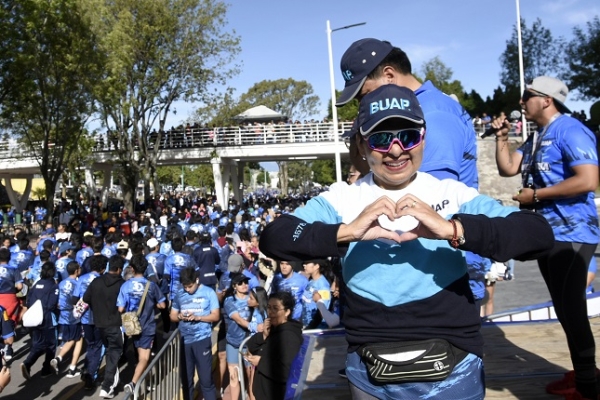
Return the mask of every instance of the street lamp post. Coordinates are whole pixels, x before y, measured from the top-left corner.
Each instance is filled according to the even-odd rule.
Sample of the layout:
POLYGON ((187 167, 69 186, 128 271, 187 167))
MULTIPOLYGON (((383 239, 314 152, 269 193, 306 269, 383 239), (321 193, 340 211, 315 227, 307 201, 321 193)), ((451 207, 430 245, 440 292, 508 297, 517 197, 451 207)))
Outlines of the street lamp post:
POLYGON ((346 29, 367 24, 365 22, 349 25, 338 28, 332 30, 330 26, 330 21, 327 19, 327 32, 330 76, 331 92, 331 103, 332 111, 333 129, 335 153, 336 181, 341 183, 342 179, 340 150, 338 146, 339 142, 338 127, 338 120, 337 111, 335 103, 336 99, 334 76, 334 71, 331 36, 331 33, 339 30, 346 29))
MULTIPOLYGON (((520 4, 519 0, 516 0, 517 26, 518 52, 519 67, 520 81, 520 93, 524 93, 523 92, 525 88, 524 75, 523 55, 522 46, 522 41, 520 19, 520 4)), ((523 142, 525 141, 528 135, 527 122, 524 113, 522 113, 522 131, 521 129, 523 142)))

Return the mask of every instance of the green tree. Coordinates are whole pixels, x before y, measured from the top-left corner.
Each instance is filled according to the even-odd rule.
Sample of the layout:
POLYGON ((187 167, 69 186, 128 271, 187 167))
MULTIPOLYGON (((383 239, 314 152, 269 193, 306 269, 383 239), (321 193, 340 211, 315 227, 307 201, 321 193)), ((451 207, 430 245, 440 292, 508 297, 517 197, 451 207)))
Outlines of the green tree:
MULTIPOLYGON (((353 121, 356 117, 358 115, 358 111, 359 103, 357 99, 354 99, 340 107, 337 108, 338 121, 353 121)), ((328 104, 328 119, 331 120, 333 118, 331 106, 331 98, 328 104)), ((341 95, 341 91, 336 91, 336 99, 341 95)))
POLYGON ((290 189, 299 190, 303 192, 307 191, 309 183, 312 182, 312 173, 310 163, 303 161, 291 161, 287 163, 288 173, 288 177, 289 181, 288 186, 290 189))
MULTIPOLYGON (((11 89, 3 90, 2 109, 2 126, 21 141, 30 151, 38 162, 45 185, 48 211, 52 213, 55 188, 69 162, 83 162, 85 146, 79 146, 86 136, 85 124, 92 112, 92 87, 99 82, 103 59, 99 52, 87 17, 76 0, 24 0, 17 2, 2 0, 2 18, 10 23, 11 36, 7 41, 17 45, 1 53, 3 58, 0 62, 3 72, 2 85, 11 89)), ((2 26, 1 33, 6 34, 6 26, 2 26)))
MULTIPOLYGON (((544 27, 539 18, 534 21, 530 29, 526 24, 525 20, 521 19, 522 50, 523 56, 523 66, 525 82, 531 82, 535 77, 543 75, 557 76, 564 68, 564 57, 561 56, 565 53, 565 39, 561 37, 554 38, 550 30, 544 27)), ((520 82, 518 48, 517 28, 515 24, 511 38, 506 43, 506 48, 500 58, 501 67, 500 82, 505 88, 516 87, 520 87, 520 82)))
POLYGON ((440 58, 436 56, 432 59, 424 63, 421 69, 424 79, 430 81, 439 89, 448 95, 453 94, 457 96, 458 100, 462 103, 464 99, 464 90, 461 82, 457 80, 452 80, 453 73, 452 69, 448 67, 442 62, 440 58))
POLYGON ((587 33, 579 27, 574 27, 574 38, 569 44, 566 49, 567 61, 569 67, 564 75, 566 82, 571 90, 576 90, 579 94, 579 99, 591 101, 600 98, 600 20, 597 15, 593 20, 587 23, 587 33))
POLYGON ((335 170, 335 161, 332 159, 328 160, 316 160, 312 163, 311 168, 313 178, 313 182, 316 182, 322 185, 330 185, 336 181, 335 170))
POLYGON ((298 81, 288 78, 289 79, 268 80, 264 80, 255 84, 245 93, 240 98, 238 105, 238 109, 241 113, 246 109, 259 105, 263 105, 291 119, 303 119, 308 116, 317 114, 320 102, 318 96, 314 95, 312 85, 305 81, 298 81))
POLYGON ((115 154, 117 163, 121 165, 121 180, 126 207, 131 208, 136 187, 140 178, 147 182, 156 182, 156 165, 160 150, 158 146, 148 146, 148 140, 152 127, 158 124, 159 129, 157 141, 162 139, 166 117, 176 112, 173 103, 178 100, 211 103, 213 93, 207 89, 211 85, 224 85, 229 78, 238 72, 238 66, 230 65, 239 51, 239 39, 236 35, 225 31, 227 4, 217 0, 81 0, 87 4, 102 51, 108 57, 108 66, 102 85, 98 85, 96 93, 100 106, 100 119, 109 133, 115 136, 118 145, 115 154))

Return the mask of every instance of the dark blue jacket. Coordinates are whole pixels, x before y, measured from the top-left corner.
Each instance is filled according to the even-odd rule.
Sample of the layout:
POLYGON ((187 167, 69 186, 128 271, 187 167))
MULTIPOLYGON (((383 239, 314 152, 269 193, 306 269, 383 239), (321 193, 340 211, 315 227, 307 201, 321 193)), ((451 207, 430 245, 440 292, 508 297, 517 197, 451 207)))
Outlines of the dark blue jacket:
POLYGON ((30 289, 26 303, 28 308, 32 306, 40 298, 43 307, 44 317, 42 324, 39 328, 51 328, 55 326, 54 321, 55 319, 57 321, 59 311, 58 308, 59 290, 58 286, 53 278, 46 279, 41 279, 30 289))

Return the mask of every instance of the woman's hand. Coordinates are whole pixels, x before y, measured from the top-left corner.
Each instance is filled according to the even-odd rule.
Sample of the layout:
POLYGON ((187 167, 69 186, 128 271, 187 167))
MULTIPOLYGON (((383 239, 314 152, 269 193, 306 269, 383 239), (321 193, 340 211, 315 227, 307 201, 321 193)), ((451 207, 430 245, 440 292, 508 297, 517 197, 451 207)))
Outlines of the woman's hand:
POLYGON ((358 216, 355 220, 348 224, 342 224, 339 229, 337 238, 338 242, 351 242, 364 240, 365 241, 383 238, 400 242, 400 237, 397 232, 387 230, 382 228, 379 224, 377 220, 381 215, 387 215, 390 220, 394 220, 398 217, 396 204, 387 196, 382 196, 374 202, 366 207, 358 216))
POLYGON ((322 298, 318 291, 316 290, 315 290, 312 297, 314 302, 317 302, 322 299, 322 298))
POLYGON ((270 333, 271 326, 271 322, 270 318, 266 318, 263 322, 263 338, 265 341, 268 337, 270 333))
POLYGON ((399 199, 396 205, 396 214, 399 216, 411 215, 419 221, 419 225, 414 229, 400 235, 400 240, 405 241, 413 240, 419 237, 434 239, 448 240, 452 238, 454 233, 454 229, 452 223, 442 217, 427 204, 422 201, 414 195, 408 194, 399 199))
POLYGON ((244 358, 251 364, 255 367, 259 364, 261 357, 262 356, 253 355, 249 354, 244 358))

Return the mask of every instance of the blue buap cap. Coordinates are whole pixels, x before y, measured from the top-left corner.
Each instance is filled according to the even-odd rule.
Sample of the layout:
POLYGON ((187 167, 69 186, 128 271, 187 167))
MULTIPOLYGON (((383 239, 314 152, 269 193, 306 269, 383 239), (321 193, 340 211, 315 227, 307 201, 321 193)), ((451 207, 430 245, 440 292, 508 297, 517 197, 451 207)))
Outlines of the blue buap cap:
POLYGON ((425 125, 424 115, 419 102, 413 91, 405 87, 401 87, 394 84, 388 84, 380 87, 364 96, 359 106, 358 123, 361 135, 368 135, 373 129, 376 126, 383 121, 392 118, 400 118, 405 119, 420 125, 425 125))
POLYGON ((345 87, 337 101, 335 106, 341 106, 352 100, 359 92, 368 76, 385 58, 393 49, 393 46, 389 42, 371 38, 366 38, 355 42, 348 48, 342 57, 340 66, 343 77, 345 81, 345 87))

